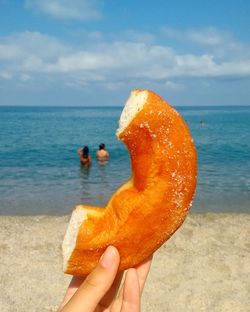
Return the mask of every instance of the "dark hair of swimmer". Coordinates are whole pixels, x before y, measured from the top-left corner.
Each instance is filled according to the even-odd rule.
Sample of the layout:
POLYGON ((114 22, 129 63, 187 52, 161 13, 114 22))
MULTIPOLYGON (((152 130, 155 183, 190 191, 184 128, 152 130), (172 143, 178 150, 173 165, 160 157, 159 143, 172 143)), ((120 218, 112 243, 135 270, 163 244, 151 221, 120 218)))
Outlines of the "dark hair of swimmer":
POLYGON ((105 149, 105 143, 104 145, 103 143, 99 145, 99 150, 105 149))
POLYGON ((84 158, 88 158, 89 154, 89 150, 88 146, 84 146, 82 152, 82 157, 84 158))

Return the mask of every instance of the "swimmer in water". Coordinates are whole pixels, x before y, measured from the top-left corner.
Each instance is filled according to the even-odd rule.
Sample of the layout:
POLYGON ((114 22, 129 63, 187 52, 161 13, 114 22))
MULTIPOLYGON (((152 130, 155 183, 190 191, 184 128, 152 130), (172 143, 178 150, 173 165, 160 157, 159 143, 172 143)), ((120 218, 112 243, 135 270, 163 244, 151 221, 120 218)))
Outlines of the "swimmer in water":
POLYGON ((84 147, 77 150, 77 153, 80 157, 80 161, 82 165, 87 167, 91 165, 91 158, 89 154, 89 150, 88 146, 84 146, 84 147))
POLYGON ((96 153, 97 160, 100 162, 107 162, 107 161, 109 158, 109 154, 105 149, 105 143, 104 145, 103 143, 99 145, 99 149, 96 153))
POLYGON ((203 128, 205 124, 205 122, 201 120, 200 123, 200 127, 203 128))

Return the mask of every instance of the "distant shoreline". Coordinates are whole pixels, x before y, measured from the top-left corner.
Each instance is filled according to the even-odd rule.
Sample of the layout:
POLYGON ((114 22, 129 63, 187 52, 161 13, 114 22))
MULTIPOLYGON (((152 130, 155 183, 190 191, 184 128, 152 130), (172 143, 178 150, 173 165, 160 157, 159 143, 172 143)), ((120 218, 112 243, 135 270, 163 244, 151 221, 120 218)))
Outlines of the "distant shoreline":
MULTIPOLYGON (((62 105, 15 105, 1 105, 0 103, 0 109, 3 108, 67 108, 72 109, 76 108, 77 109, 81 108, 96 109, 100 109, 106 108, 108 109, 113 108, 117 108, 121 109, 125 106, 123 104, 121 105, 107 105, 103 106, 99 105, 92 105, 94 106, 89 105, 83 106, 85 105, 79 105, 74 106, 66 105, 62 106, 62 105)), ((212 108, 233 108, 250 108, 250 104, 240 105, 235 104, 229 105, 219 105, 215 104, 207 105, 174 105, 174 103, 170 103, 173 107, 177 109, 180 108, 200 108, 198 109, 205 108, 203 109, 212 108)))

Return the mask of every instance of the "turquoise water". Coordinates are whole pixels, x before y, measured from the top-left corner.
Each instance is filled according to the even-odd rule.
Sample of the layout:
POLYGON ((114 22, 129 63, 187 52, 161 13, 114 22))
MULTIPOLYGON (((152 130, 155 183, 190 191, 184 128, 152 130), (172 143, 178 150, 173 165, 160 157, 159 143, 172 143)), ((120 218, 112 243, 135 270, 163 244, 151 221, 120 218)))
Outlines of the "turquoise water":
MULTIPOLYGON (((20 215, 39 214, 62 214, 69 213, 75 204, 80 203, 95 205, 104 205, 110 196, 121 183, 130 177, 129 157, 126 148, 115 138, 115 132, 122 108, 89 108, 27 107, 0 107, 0 214, 16 214, 20 215), (81 168, 76 150, 83 145, 88 145, 93 159, 93 164, 89 170, 81 168), (94 157, 98 144, 105 142, 111 157, 109 163, 105 166, 99 166, 94 157)), ((248 137, 250 133, 250 107, 238 107, 182 107, 177 109, 183 116, 189 125, 197 147, 199 166, 198 185, 196 195, 192 209, 193 212, 206 212, 210 211, 225 212, 250 212, 250 141, 248 137), (204 123, 202 128, 200 124, 201 119, 204 123)))

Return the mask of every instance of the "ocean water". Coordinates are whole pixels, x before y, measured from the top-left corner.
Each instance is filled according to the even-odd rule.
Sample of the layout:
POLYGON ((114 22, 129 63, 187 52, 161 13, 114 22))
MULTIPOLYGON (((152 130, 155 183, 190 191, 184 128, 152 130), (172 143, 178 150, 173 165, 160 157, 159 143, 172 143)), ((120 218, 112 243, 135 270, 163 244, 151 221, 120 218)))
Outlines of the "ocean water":
MULTIPOLYGON (((117 187, 130 177, 130 164, 127 149, 114 137, 122 107, 110 108, 20 107, 0 107, 0 214, 16 215, 45 214, 58 215, 70 213, 73 206, 79 203, 103 206, 117 187), (93 164, 89 170, 81 168, 76 150, 84 145, 88 145, 93 159, 93 164), (110 160, 106 166, 100 166, 95 159, 95 155, 98 145, 104 141, 110 154, 110 160)), ((181 107, 177 108, 188 124, 195 141, 198 154, 198 184, 192 212, 250 212, 250 107, 181 107)))

